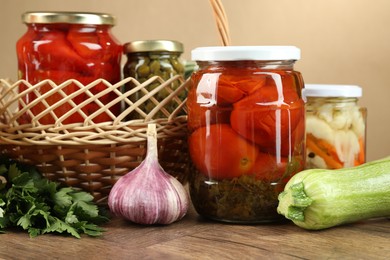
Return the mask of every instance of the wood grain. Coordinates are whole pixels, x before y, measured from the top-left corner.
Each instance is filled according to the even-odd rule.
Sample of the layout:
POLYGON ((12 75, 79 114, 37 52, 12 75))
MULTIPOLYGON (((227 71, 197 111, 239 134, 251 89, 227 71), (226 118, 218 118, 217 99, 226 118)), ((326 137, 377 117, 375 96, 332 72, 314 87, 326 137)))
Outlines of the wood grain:
POLYGON ((119 218, 113 218, 105 227, 106 231, 102 237, 94 238, 84 236, 80 239, 64 236, 47 234, 34 238, 29 238, 25 232, 14 230, 8 230, 6 234, 0 234, 0 259, 376 259, 390 259, 390 220, 383 218, 361 222, 320 231, 310 231, 304 230, 287 221, 282 223, 255 225, 239 225, 219 223, 200 218, 192 208, 188 215, 180 221, 167 226, 143 226, 133 224, 119 218))

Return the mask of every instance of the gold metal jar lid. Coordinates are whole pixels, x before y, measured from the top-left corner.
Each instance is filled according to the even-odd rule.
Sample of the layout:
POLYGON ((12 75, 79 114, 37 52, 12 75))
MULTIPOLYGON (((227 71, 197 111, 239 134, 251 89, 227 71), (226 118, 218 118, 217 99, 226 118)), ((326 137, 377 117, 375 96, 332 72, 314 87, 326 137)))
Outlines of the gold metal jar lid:
POLYGON ((115 25, 115 19, 112 15, 104 13, 93 13, 85 12, 81 13, 77 12, 27 12, 22 15, 22 21, 27 24, 32 24, 36 23, 41 24, 64 23, 71 24, 83 24, 104 25, 115 25))
POLYGON ((182 53, 184 50, 183 44, 177 41, 169 40, 146 40, 142 41, 135 41, 127 43, 124 46, 124 52, 126 53, 147 52, 157 52, 161 51, 172 52, 177 52, 182 53))

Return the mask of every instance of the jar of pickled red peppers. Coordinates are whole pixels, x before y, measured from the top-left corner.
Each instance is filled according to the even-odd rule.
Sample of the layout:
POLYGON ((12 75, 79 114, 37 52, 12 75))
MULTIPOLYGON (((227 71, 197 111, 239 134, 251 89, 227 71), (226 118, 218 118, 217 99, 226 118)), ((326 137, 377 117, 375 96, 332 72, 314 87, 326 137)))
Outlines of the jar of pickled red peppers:
POLYGON ((335 85, 313 84, 306 84, 302 94, 307 98, 306 111, 306 141, 307 151, 306 168, 336 169, 356 166, 365 163, 366 148, 365 144, 366 136, 366 116, 367 112, 366 108, 358 106, 358 100, 362 95, 362 91, 361 87, 353 85, 335 85))
POLYGON ((275 221, 281 218, 277 213, 278 195, 283 189, 287 181, 296 173, 303 170, 305 162, 305 145, 304 141, 305 125, 305 108, 301 93, 303 82, 301 74, 294 70, 295 61, 300 58, 300 50, 292 46, 229 46, 225 47, 206 47, 194 49, 191 58, 197 62, 199 69, 192 74, 190 87, 187 100, 189 137, 189 151, 191 159, 189 187, 192 201, 197 212, 204 217, 224 222, 245 223, 255 223, 275 221))
MULTIPOLYGON (((114 84, 121 80, 121 68, 122 46, 110 31, 115 24, 115 18, 109 14, 95 13, 53 12, 27 12, 22 15, 23 22, 27 25, 27 32, 17 41, 18 74, 20 79, 24 79, 31 84, 35 84, 47 79, 53 80, 56 84, 60 84, 69 79, 75 79, 86 85, 97 79, 102 78, 114 84)), ((20 123, 30 123, 31 119, 63 98, 60 93, 54 93, 30 108, 30 114, 26 114, 21 118, 20 123)), ((72 108, 71 104, 67 103, 54 108, 54 114, 45 115, 38 120, 42 124, 52 124, 60 117, 66 113, 72 108)), ((84 117, 79 113, 75 113, 61 123, 69 123, 84 122, 84 117)), ((101 107, 95 103, 83 107, 82 111, 87 117, 101 107)), ((105 105, 117 97, 115 93, 109 93, 99 98, 99 101, 105 105)), ((22 101, 27 105, 36 99, 36 93, 31 92, 22 97, 22 101)), ((103 113, 93 119, 95 123, 99 122, 110 121, 111 117, 107 113, 103 113)), ((71 84, 62 89, 67 96, 79 89, 76 85, 71 84)), ((84 93, 71 98, 76 105, 88 98, 84 93)), ((90 89, 94 95, 107 88, 102 83, 90 89)), ((120 104, 110 107, 111 112, 115 115, 120 113, 120 104)), ((49 85, 43 85, 39 89, 41 95, 52 89, 49 85)), ((19 91, 27 90, 27 86, 21 85, 19 91)))

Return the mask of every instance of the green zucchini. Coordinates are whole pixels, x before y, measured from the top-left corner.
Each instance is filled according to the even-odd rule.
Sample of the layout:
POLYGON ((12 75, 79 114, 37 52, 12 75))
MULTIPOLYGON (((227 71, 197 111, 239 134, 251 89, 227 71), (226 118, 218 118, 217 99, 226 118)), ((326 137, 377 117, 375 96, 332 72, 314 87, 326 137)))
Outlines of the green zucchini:
POLYGON ((315 169, 305 170, 296 174, 289 180, 285 187, 284 191, 279 194, 279 203, 277 209, 278 213, 293 221, 297 225, 306 229, 317 230, 377 217, 386 217, 390 216, 390 156, 383 159, 369 162, 359 166, 335 170, 315 169))

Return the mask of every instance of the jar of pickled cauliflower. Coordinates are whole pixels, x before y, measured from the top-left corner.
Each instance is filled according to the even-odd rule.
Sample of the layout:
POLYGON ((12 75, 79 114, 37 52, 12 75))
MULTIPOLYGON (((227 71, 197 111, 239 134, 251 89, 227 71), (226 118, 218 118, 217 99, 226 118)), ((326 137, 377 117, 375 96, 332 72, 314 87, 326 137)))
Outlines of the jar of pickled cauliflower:
POLYGON ((336 169, 356 166, 365 163, 366 146, 365 144, 366 136, 366 121, 367 109, 358 105, 358 100, 362 95, 362 91, 361 87, 353 85, 308 84, 306 84, 302 94, 307 98, 306 111, 306 141, 307 151, 306 168, 336 169))
POLYGON ((293 46, 226 46, 224 47, 203 47, 192 50, 192 59, 197 62, 199 69, 192 74, 190 87, 187 100, 189 137, 189 151, 191 159, 189 187, 192 201, 197 212, 204 217, 225 222, 246 223, 254 223, 274 221, 281 218, 277 213, 278 195, 283 189, 287 181, 296 173, 304 168, 305 160, 305 145, 304 141, 305 125, 304 121, 305 110, 301 92, 304 83, 301 74, 294 69, 294 64, 300 57, 300 50, 293 46))
MULTIPOLYGON (((112 15, 99 13, 53 12, 27 12, 22 15, 22 19, 27 27, 27 31, 18 41, 16 46, 18 62, 18 69, 19 79, 24 79, 32 85, 48 79, 52 80, 55 84, 60 84, 70 79, 75 79, 84 85, 101 78, 114 84, 121 80, 121 68, 122 46, 110 31, 115 24, 115 19, 112 15)), ((74 107, 68 102, 58 106, 55 104, 79 89, 74 83, 62 88, 63 93, 54 93, 48 96, 41 102, 37 102, 30 108, 30 112, 22 116, 20 123, 28 123, 46 109, 54 106, 53 113, 38 118, 41 124, 52 124, 74 107)), ((72 123, 83 122, 85 118, 97 111, 101 107, 96 103, 92 103, 82 107, 81 112, 76 112, 65 119, 62 123, 72 123)), ((99 102, 106 105, 118 96, 114 93, 107 93, 99 98, 99 102)), ((37 98, 37 93, 33 91, 23 96, 22 101, 27 106, 37 98)), ((92 119, 95 123, 113 120, 108 113, 103 113, 92 119)), ((84 92, 73 97, 72 101, 77 105, 89 98, 84 92)), ((105 84, 98 84, 89 90, 95 95, 106 89, 105 84)), ((53 88, 47 83, 38 89, 41 96, 53 88)), ((109 107, 114 116, 120 113, 120 104, 109 107)), ((19 91, 22 92, 29 87, 21 84, 19 91)))

